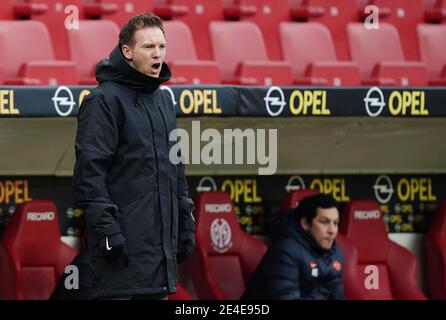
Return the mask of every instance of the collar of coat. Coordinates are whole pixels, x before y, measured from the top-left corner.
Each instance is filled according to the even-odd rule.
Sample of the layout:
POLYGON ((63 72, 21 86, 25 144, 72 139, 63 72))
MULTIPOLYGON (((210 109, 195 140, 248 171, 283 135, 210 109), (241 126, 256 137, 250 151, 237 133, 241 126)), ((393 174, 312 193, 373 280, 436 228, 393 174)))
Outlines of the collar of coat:
POLYGON ((158 89, 162 83, 168 81, 171 77, 171 71, 164 61, 161 68, 160 76, 157 78, 146 75, 138 71, 128 64, 121 51, 118 44, 111 52, 108 59, 101 60, 96 66, 96 78, 99 83, 107 81, 113 81, 123 83, 137 90, 141 90, 147 92, 152 92, 158 89))

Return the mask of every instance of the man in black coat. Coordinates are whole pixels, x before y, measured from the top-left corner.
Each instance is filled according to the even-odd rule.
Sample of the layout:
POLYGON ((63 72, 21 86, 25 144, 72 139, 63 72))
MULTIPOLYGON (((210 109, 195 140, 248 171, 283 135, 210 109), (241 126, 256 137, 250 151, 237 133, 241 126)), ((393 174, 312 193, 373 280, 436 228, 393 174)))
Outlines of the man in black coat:
POLYGON ((307 197, 300 202, 298 207, 281 214, 275 222, 273 227, 272 242, 253 275, 249 281, 242 299, 282 299, 286 300, 305 299, 344 299, 344 294, 342 276, 343 255, 341 249, 334 241, 338 231, 339 214, 335 201, 328 195, 319 194, 307 197))
POLYGON ((171 73, 165 62, 166 44, 161 19, 151 14, 141 14, 130 19, 120 32, 119 43, 110 54, 109 58, 99 62, 96 68, 96 75, 99 85, 84 99, 78 115, 78 126, 75 144, 76 160, 73 177, 74 196, 76 205, 84 210, 86 216, 90 266, 91 270, 91 298, 150 298, 166 298, 168 294, 176 292, 176 266, 192 253, 195 245, 195 224, 192 214, 194 206, 189 196, 183 163, 177 164, 169 159, 169 149, 178 142, 170 140, 170 135, 176 128, 176 112, 169 95, 158 87, 171 78, 171 73))

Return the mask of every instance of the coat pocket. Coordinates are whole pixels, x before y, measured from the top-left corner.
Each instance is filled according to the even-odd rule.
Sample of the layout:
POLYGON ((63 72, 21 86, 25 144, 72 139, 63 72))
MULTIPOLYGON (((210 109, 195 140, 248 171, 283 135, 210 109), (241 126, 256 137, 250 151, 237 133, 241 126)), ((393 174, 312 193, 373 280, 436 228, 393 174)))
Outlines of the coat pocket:
POLYGON ((155 221, 158 210, 156 192, 151 192, 128 205, 119 211, 121 231, 126 241, 127 250, 129 254, 146 253, 151 253, 161 240, 159 233, 156 229, 156 225, 155 221))
POLYGON ((119 218, 119 222, 123 236, 126 240, 127 249, 129 254, 133 254, 143 252, 150 252, 152 246, 155 240, 155 214, 157 209, 156 192, 156 185, 153 177, 143 177, 145 178, 134 179, 127 183, 123 183, 109 188, 113 201, 118 205, 119 218))

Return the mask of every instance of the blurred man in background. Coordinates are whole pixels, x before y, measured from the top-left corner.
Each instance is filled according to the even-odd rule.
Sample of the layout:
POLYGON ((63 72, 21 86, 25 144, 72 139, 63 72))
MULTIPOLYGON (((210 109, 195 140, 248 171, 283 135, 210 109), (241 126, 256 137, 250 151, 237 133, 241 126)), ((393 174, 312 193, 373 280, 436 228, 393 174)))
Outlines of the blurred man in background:
POLYGON ((328 195, 318 194, 307 197, 300 202, 298 207, 281 214, 275 222, 272 235, 272 243, 250 280, 242 299, 284 299, 288 300, 301 299, 344 299, 344 293, 342 275, 343 254, 339 246, 334 242, 338 231, 339 213, 336 202, 328 195))

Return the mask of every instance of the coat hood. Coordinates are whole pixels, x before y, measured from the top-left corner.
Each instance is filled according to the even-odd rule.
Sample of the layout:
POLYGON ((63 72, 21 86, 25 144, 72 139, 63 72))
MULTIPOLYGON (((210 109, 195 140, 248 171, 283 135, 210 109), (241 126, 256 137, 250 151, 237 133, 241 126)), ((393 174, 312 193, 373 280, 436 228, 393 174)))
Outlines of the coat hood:
POLYGON ((118 44, 112 51, 109 56, 109 59, 102 59, 96 66, 96 78, 99 83, 107 81, 113 81, 125 84, 135 89, 150 92, 157 90, 162 83, 168 81, 171 77, 171 71, 164 61, 162 65, 160 74, 158 78, 152 77, 144 74, 138 71, 128 64, 121 51, 118 44))
POLYGON ((327 253, 332 251, 335 245, 335 241, 332 247, 328 250, 325 249, 318 244, 312 235, 301 227, 297 216, 293 210, 288 210, 287 212, 281 213, 275 221, 273 225, 272 232, 272 242, 284 238, 288 238, 292 237, 300 243, 306 248, 310 251, 319 255, 327 253))

